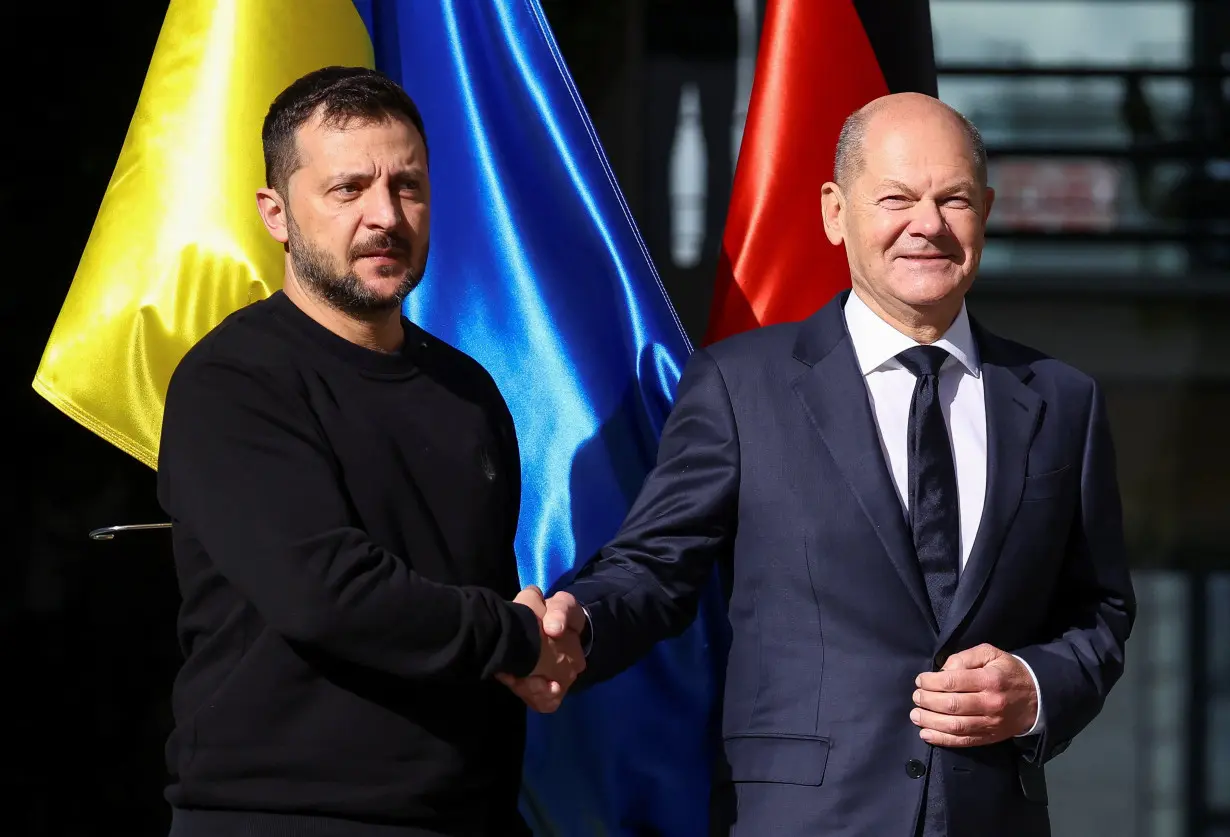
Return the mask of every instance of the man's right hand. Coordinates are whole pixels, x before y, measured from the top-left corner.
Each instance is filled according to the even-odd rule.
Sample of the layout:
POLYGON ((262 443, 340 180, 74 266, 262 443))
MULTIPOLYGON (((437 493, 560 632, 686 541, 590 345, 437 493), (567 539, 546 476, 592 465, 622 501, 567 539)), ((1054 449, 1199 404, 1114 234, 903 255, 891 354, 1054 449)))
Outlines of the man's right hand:
POLYGON ((563 630, 555 634, 547 632, 544 626, 539 628, 542 632, 539 663, 530 676, 540 676, 560 685, 566 691, 585 669, 585 657, 578 632, 563 630))
POLYGON ((506 674, 496 674, 497 679, 516 694, 531 708, 541 713, 553 712, 558 708, 566 692, 585 667, 584 653, 580 643, 579 632, 560 630, 552 635, 542 629, 542 620, 548 612, 540 588, 530 584, 513 600, 530 608, 540 620, 540 660, 530 675, 520 679, 506 674))
POLYGON ((546 611, 542 618, 543 631, 548 637, 559 638, 570 635, 580 637, 587 626, 587 619, 581 606, 571 594, 561 591, 552 596, 545 604, 546 611))

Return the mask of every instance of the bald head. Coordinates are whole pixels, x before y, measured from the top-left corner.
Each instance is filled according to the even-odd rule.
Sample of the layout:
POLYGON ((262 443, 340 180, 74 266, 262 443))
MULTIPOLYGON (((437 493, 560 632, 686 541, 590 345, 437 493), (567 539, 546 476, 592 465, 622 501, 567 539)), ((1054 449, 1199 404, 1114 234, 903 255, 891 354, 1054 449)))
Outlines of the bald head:
POLYGON ((985 188, 987 183, 986 149, 979 131, 968 119, 951 107, 935 98, 917 93, 900 93, 887 95, 872 101, 849 116, 842 127, 837 144, 834 167, 834 181, 843 189, 847 189, 864 168, 868 140, 881 131, 908 129, 910 125, 920 122, 924 125, 934 127, 939 119, 957 127, 964 135, 968 143, 972 162, 979 184, 985 188))
POLYGON ((986 183, 985 153, 976 128, 951 108, 933 98, 917 94, 901 94, 878 99, 854 114, 843 129, 836 180, 821 185, 821 200, 825 234, 833 245, 844 245, 853 289, 881 318, 920 343, 934 342, 953 323, 977 274, 995 193, 986 183))

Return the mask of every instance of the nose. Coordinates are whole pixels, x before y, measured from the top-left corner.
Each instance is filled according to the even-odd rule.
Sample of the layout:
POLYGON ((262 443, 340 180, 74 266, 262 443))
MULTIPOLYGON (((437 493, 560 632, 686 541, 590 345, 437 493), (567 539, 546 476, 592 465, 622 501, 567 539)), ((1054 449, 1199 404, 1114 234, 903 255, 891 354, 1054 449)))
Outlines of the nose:
POLYGON ((946 222, 936 202, 930 199, 925 199, 917 202, 913 208, 908 232, 919 237, 932 238, 939 236, 946 230, 946 222))
POLYGON ((366 224, 370 227, 383 230, 393 230, 401 224, 403 217, 400 201, 388 189, 380 188, 372 188, 366 191, 365 198, 364 215, 366 224))

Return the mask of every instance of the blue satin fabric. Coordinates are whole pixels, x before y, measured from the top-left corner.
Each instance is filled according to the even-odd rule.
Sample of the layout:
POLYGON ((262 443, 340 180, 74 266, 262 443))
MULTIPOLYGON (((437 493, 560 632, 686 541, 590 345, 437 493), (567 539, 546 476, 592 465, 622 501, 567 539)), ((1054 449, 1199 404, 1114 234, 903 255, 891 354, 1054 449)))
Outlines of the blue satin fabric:
MULTIPOLYGON (((521 579, 547 589, 593 554, 615 533, 654 459, 658 440, 690 345, 670 306, 536 0, 355 0, 373 38, 377 67, 401 82, 422 110, 429 148, 432 189, 431 251, 425 280, 406 302, 407 317, 479 360, 492 374, 510 406, 520 441, 524 489, 517 548, 521 579)), ((568 698, 555 716, 530 715, 523 807, 537 834, 584 835, 705 834, 714 739, 712 728, 720 668, 721 604, 715 583, 693 627, 614 680, 568 698)))

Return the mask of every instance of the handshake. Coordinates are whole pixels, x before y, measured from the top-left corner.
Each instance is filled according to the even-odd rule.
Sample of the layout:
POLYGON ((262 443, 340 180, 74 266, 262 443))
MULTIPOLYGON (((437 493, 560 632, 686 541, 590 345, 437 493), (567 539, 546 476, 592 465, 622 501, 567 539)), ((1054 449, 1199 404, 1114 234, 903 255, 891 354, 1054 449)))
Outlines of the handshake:
POLYGON ((545 601, 542 591, 532 584, 519 593, 513 602, 529 607, 538 616, 541 646, 538 664, 530 674, 521 678, 502 673, 496 675, 497 679, 516 694, 530 708, 541 713, 552 713, 558 708, 568 690, 585 668, 585 653, 580 638, 587 625, 587 619, 582 608, 571 594, 561 591, 545 601))

